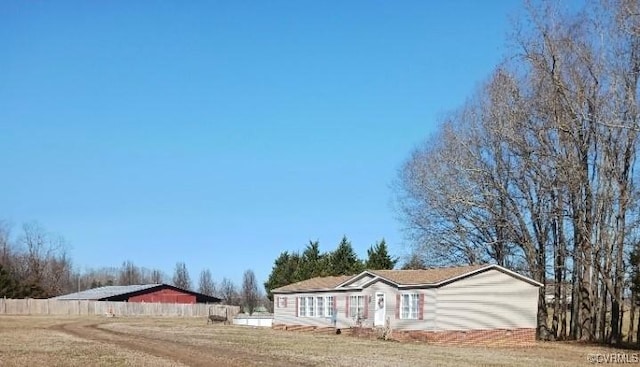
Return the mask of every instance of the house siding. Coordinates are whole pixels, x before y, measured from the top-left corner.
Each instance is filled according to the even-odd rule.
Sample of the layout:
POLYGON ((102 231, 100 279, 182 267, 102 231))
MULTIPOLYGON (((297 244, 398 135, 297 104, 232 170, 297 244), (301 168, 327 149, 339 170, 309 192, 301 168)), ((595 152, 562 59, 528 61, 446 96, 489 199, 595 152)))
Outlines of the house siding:
POLYGON ((331 291, 279 294, 275 294, 275 298, 286 297, 286 302, 275 301, 273 325, 304 326, 319 328, 334 327, 332 318, 316 317, 298 317, 296 297, 313 296, 333 296, 336 300, 336 328, 347 328, 356 326, 356 321, 353 315, 347 315, 347 300, 350 295, 368 295, 367 317, 360 325, 366 328, 374 327, 375 316, 375 295, 379 292, 385 293, 386 305, 386 319, 394 331, 403 332, 420 331, 439 334, 428 338, 445 339, 441 331, 462 332, 473 330, 481 330, 485 333, 491 330, 520 330, 528 336, 536 327, 538 287, 495 269, 491 269, 439 287, 401 289, 382 280, 372 282, 363 289, 353 289, 345 288, 340 291, 331 291), (401 319, 397 295, 417 293, 422 301, 422 319, 401 319))
POLYGON ((535 286, 517 279, 498 270, 489 270, 484 272, 452 283, 441 287, 436 290, 436 330, 508 329, 527 328, 536 328, 538 288, 535 286))
POLYGON ((347 288, 352 287, 360 287, 365 284, 372 280, 374 277, 370 275, 366 274, 356 280, 352 282, 349 282, 343 286, 347 288))
POLYGON ((343 328, 352 326, 352 320, 348 319, 345 314, 345 292, 316 292, 312 293, 301 293, 279 294, 273 296, 279 298, 284 297, 287 301, 282 303, 274 302, 274 316, 273 325, 300 325, 318 327, 333 327, 333 318, 319 317, 315 317, 297 316, 298 312, 297 308, 298 302, 295 300, 302 297, 334 296, 336 303, 337 314, 335 327, 339 328, 343 328), (286 302, 286 307, 277 307, 284 305, 286 302))

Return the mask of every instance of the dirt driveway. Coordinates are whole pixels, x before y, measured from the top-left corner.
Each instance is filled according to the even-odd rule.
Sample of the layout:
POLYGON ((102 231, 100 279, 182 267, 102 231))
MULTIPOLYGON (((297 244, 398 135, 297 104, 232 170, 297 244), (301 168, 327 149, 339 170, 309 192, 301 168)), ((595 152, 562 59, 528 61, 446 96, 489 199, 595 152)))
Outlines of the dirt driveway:
POLYGON ((150 335, 146 333, 125 332, 113 330, 108 328, 110 324, 104 321, 98 322, 85 321, 77 322, 59 324, 52 327, 53 330, 63 332, 82 339, 98 342, 112 344, 130 350, 141 352, 180 364, 194 367, 217 366, 242 366, 253 365, 259 360, 261 366, 280 366, 281 362, 270 359, 265 359, 263 355, 252 355, 245 352, 237 354, 223 345, 212 344, 204 345, 195 345, 182 338, 175 338, 167 339, 166 337, 150 335))

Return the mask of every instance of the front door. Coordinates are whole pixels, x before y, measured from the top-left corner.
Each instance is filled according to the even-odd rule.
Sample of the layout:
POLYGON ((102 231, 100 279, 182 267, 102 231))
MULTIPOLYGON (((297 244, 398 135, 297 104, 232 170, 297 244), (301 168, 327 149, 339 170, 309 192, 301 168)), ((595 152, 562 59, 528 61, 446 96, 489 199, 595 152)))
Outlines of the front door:
POLYGON ((375 306, 375 311, 374 326, 384 326, 385 324, 386 307, 385 294, 383 293, 376 293, 375 298, 376 301, 375 306))

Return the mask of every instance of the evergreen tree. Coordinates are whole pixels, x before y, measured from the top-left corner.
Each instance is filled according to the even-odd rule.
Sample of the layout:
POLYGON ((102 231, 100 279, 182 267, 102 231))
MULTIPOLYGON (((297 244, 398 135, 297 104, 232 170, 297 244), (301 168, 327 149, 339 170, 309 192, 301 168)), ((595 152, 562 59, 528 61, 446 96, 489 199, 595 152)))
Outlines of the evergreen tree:
POLYGON ((364 265, 360 259, 357 256, 349 240, 344 236, 341 241, 336 250, 331 254, 330 275, 352 275, 362 271, 364 269, 364 265))
POLYGON ((19 283, 15 277, 0 263, 0 297, 13 298, 22 298, 21 289, 19 283))
POLYGON ((366 269, 376 270, 393 269, 395 266, 398 260, 397 258, 393 258, 389 255, 385 240, 383 239, 378 243, 377 243, 367 250, 368 259, 365 263, 366 269))
POLYGON ((302 259, 298 253, 290 253, 286 251, 281 253, 274 263, 274 265, 268 279, 264 284, 264 285, 269 300, 274 300, 270 290, 280 287, 299 281, 297 277, 297 270, 302 259))
POLYGON ((322 266, 326 264, 326 261, 323 262, 325 255, 320 253, 318 241, 309 241, 308 245, 302 254, 299 264, 293 277, 298 281, 309 279, 314 277, 321 276, 325 272, 322 266))

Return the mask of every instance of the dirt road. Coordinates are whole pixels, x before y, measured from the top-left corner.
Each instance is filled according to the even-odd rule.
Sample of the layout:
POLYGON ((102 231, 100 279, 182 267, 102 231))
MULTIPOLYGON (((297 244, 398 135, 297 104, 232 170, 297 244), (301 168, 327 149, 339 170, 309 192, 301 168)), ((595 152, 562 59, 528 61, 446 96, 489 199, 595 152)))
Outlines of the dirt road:
POLYGON ((249 366, 253 365, 268 366, 282 366, 282 360, 276 360, 264 354, 253 353, 247 350, 235 350, 228 346, 209 343, 202 345, 184 340, 178 337, 169 338, 165 335, 160 335, 156 337, 143 333, 137 333, 131 329, 123 332, 110 329, 108 321, 95 322, 77 321, 52 326, 51 329, 69 334, 77 338, 104 343, 109 343, 129 350, 141 352, 175 362, 176 364, 194 367, 214 366, 249 366))

